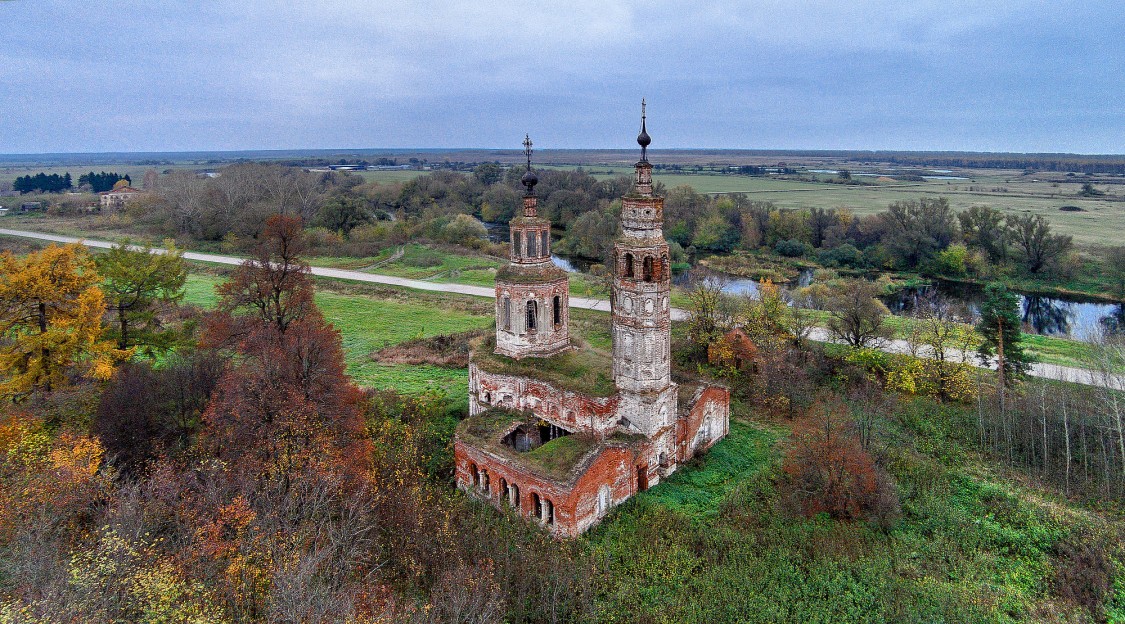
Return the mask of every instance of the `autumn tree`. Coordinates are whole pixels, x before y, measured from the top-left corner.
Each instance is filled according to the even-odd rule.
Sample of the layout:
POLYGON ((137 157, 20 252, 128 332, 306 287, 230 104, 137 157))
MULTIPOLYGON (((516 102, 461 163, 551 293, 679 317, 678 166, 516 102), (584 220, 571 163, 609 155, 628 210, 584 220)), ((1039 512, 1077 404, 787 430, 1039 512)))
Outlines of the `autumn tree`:
POLYGON ((1025 375, 1031 364, 1031 357, 1023 351, 1018 296, 1002 285, 994 284, 986 287, 986 298, 980 309, 980 319, 976 327, 982 339, 978 352, 983 363, 990 364, 995 360, 1000 377, 1001 385, 1005 387, 1011 387, 1025 375))
MULTIPOLYGON (((220 319, 233 331, 237 331, 246 319, 239 317, 248 312, 250 317, 272 324, 279 334, 284 333, 293 321, 306 316, 315 310, 312 281, 309 277, 310 266, 300 258, 306 244, 300 218, 276 215, 268 220, 254 258, 243 262, 233 273, 230 280, 218 287, 220 319)), ((221 336, 212 330, 211 337, 216 338, 221 336)))
POLYGON ((103 394, 94 415, 92 430, 100 439, 110 462, 126 473, 131 473, 151 460, 160 452, 176 452, 186 449, 201 426, 203 413, 226 367, 224 360, 213 351, 199 350, 184 356, 172 356, 158 370, 146 362, 128 363, 118 370, 103 394))
POLYGON ((917 267, 927 262, 956 239, 957 235, 956 219, 946 198, 923 198, 916 200, 893 202, 886 211, 878 215, 886 229, 883 238, 884 245, 908 268, 917 267))
POLYGON ((225 373, 204 415, 208 445, 219 457, 240 459, 260 479, 280 480, 287 488, 293 475, 308 466, 332 460, 355 468, 363 465, 362 421, 358 409, 359 393, 345 373, 340 333, 324 320, 313 302, 313 288, 306 263, 298 256, 303 248, 299 218, 277 216, 270 219, 257 258, 241 264, 227 283, 219 287, 220 307, 209 321, 205 342, 230 347, 237 351, 239 363, 225 373))
POLYGON ((784 507, 795 515, 811 517, 823 512, 838 520, 867 520, 888 529, 900 513, 899 502, 893 481, 847 429, 848 408, 837 396, 822 396, 811 408, 814 426, 804 432, 795 434, 781 466, 779 485, 784 507))
POLYGON ((355 228, 370 222, 374 219, 374 215, 368 202, 362 198, 343 194, 334 197, 327 201, 321 206, 313 223, 317 225, 340 233, 346 236, 355 228))
POLYGON ((87 253, 80 244, 52 246, 19 259, 9 252, 0 255, 0 335, 6 338, 0 345, 0 397, 21 398, 37 390, 49 391, 66 384, 69 372, 79 364, 94 378, 105 379, 112 375, 114 359, 124 354, 113 352, 111 343, 104 341, 101 320, 105 310, 104 293, 98 286, 100 279, 87 253))
POLYGON ((737 310, 734 302, 723 293, 725 281, 717 277, 703 277, 695 280, 688 293, 689 307, 688 335, 693 349, 705 354, 707 346, 732 327, 737 310))
POLYGON ((943 399, 951 398, 962 399, 968 398, 970 389, 966 348, 975 342, 973 328, 962 322, 961 317, 951 302, 935 292, 929 292, 920 299, 914 310, 914 338, 926 351, 920 354, 931 363, 931 376, 936 383, 936 394, 943 399))
POLYGON ((1049 221, 1041 215, 1024 214, 1010 216, 1006 219, 1008 236, 1027 271, 1034 274, 1055 263, 1072 247, 1072 237, 1063 235, 1051 234, 1049 221))
POLYGON ((828 327, 834 336, 852 346, 859 347, 875 346, 890 337, 891 332, 886 323, 886 316, 890 313, 885 305, 878 299, 879 289, 875 283, 864 281, 843 282, 833 287, 826 304, 829 315, 828 327))
POLYGON ((163 308, 177 303, 183 299, 187 273, 181 252, 168 240, 164 249, 155 251, 149 246, 133 248, 127 242, 116 246, 96 258, 96 266, 104 281, 102 287, 116 321, 108 333, 116 341, 118 350, 141 347, 150 355, 155 351, 162 351, 173 345, 175 337, 162 331, 159 315, 163 308))

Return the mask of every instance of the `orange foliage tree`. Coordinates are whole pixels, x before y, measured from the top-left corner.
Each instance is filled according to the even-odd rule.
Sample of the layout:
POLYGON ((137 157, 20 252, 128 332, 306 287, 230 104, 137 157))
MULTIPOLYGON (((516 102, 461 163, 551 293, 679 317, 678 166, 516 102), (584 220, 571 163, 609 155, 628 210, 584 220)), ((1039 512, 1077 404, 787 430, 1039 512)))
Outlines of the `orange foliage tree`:
POLYGON ((810 430, 795 433, 781 468, 780 488, 786 505, 792 513, 809 517, 822 513, 839 520, 869 520, 886 527, 898 516, 899 505, 894 486, 886 472, 879 467, 857 438, 845 429, 847 407, 836 398, 818 401, 812 408, 820 426, 810 430))
POLYGON ((275 215, 267 223, 257 258, 239 265, 229 282, 220 287, 220 310, 208 321, 205 341, 231 347, 240 355, 239 364, 226 371, 205 413, 205 437, 212 452, 225 459, 236 459, 263 479, 279 479, 285 486, 304 465, 334 465, 359 468, 368 464, 360 405, 361 394, 346 375, 340 333, 324 320, 313 302, 313 287, 308 276, 309 268, 296 254, 304 247, 298 218, 275 215))

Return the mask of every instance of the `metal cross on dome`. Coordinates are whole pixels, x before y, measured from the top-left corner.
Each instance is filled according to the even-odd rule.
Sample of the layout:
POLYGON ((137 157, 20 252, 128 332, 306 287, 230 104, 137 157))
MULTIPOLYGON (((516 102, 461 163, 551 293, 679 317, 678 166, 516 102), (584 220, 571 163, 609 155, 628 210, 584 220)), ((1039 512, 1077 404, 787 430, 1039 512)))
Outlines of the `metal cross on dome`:
POLYGON ((527 168, 530 172, 531 164, 532 144, 528 133, 528 135, 525 135, 525 140, 523 141, 523 145, 525 148, 525 152, 527 160, 527 168))

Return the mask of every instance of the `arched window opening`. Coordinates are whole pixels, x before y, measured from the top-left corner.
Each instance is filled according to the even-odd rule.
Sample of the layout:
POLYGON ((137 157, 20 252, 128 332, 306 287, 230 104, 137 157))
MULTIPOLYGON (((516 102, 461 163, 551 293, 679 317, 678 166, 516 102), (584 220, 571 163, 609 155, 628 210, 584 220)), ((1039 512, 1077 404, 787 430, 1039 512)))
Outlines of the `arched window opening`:
POLYGON ((475 463, 470 463, 469 468, 471 482, 474 487, 479 487, 480 481, 480 475, 477 467, 475 463))
POLYGON ((501 477, 499 484, 499 488, 497 494, 501 497, 507 497, 508 493, 508 484, 505 478, 501 477))
POLYGON ((652 256, 645 256, 642 269, 643 271, 643 281, 648 282, 653 282, 653 274, 654 264, 652 256))
POLYGON ((542 518, 546 525, 550 525, 554 523, 554 511, 552 502, 547 499, 543 499, 543 514, 542 518))
POLYGON ((608 485, 602 485, 599 490, 597 501, 597 512, 600 514, 605 513, 609 507, 611 499, 611 493, 608 485))
POLYGON ((534 332, 537 330, 537 302, 533 300, 527 302, 526 317, 526 323, 527 331, 534 332))
POLYGON ((549 231, 545 230, 541 232, 541 242, 540 251, 541 255, 545 256, 549 255, 550 244, 550 236, 549 231))
POLYGON ((553 297, 553 324, 557 326, 561 324, 562 318, 561 301, 561 297, 557 295, 553 297))
POLYGON ((511 331, 511 302, 509 297, 505 296, 502 301, 501 312, 501 316, 502 328, 507 331, 511 331))
POLYGON ((537 239, 535 231, 530 231, 526 233, 526 246, 527 248, 526 257, 534 257, 538 255, 536 248, 536 241, 537 239))
POLYGON ((533 509, 532 510, 533 516, 537 518, 537 519, 542 517, 543 509, 543 502, 538 493, 533 493, 532 496, 533 509))
POLYGON ((483 396, 483 403, 487 405, 491 405, 491 396, 489 392, 485 392, 483 396))
POLYGON ((490 480, 489 475, 486 470, 481 470, 480 484, 480 488, 483 493, 488 494, 490 493, 490 480))
POLYGON ((631 253, 626 253, 625 256, 624 277, 630 278, 634 277, 633 256, 631 253))
POLYGON ((519 509, 521 506, 520 495, 520 491, 518 485, 512 484, 509 491, 509 499, 510 503, 514 508, 519 509))

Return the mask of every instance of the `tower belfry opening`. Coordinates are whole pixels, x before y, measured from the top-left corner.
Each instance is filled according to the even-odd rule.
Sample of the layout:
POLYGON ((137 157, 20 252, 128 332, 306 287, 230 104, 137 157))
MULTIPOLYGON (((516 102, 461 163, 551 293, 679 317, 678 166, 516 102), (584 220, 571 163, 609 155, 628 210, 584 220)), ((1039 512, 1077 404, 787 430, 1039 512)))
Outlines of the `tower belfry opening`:
POLYGON ((523 142, 526 159, 526 169, 520 181, 525 188, 522 213, 510 221, 510 262, 497 273, 496 294, 498 304, 495 353, 517 359, 528 357, 548 357, 570 348, 568 320, 569 283, 567 274, 552 263, 550 257, 550 222, 538 216, 538 197, 535 190, 539 178, 532 168, 532 142, 528 134, 523 142), (512 300, 518 303, 514 316, 509 306, 512 300))

